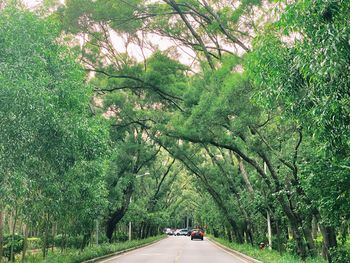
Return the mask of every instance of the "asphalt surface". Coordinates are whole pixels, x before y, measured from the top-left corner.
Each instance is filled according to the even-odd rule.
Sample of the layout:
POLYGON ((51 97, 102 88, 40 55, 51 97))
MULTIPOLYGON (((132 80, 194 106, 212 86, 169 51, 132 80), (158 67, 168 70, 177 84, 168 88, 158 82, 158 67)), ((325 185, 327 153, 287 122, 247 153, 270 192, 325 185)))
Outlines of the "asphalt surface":
POLYGON ((121 263, 190 263, 194 262, 205 263, 248 263, 250 262, 222 249, 205 238, 204 241, 196 240, 191 241, 190 237, 178 236, 171 236, 150 246, 142 248, 114 257, 100 261, 99 263, 114 263, 112 262, 121 263))

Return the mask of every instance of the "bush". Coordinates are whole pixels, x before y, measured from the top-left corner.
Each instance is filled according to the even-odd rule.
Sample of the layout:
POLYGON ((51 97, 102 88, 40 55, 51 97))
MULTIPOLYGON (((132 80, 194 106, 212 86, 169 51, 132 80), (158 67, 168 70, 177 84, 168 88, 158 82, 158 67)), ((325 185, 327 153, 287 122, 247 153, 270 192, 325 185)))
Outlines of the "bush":
POLYGON ((32 237, 28 238, 28 249, 40 249, 42 246, 42 242, 40 238, 36 237, 32 237))
MULTIPOLYGON (((302 263, 301 259, 297 256, 293 254, 288 253, 284 253, 280 254, 280 253, 274 250, 270 250, 265 248, 264 250, 260 250, 257 245, 253 247, 247 244, 237 244, 232 242, 228 242, 226 239, 210 237, 213 240, 218 242, 227 247, 252 257, 256 259, 260 260, 265 263, 302 263)), ((309 263, 326 263, 326 261, 320 258, 309 258, 304 262, 309 263)), ((291 250, 293 250, 293 242, 290 242, 291 250)), ((342 261, 341 263, 350 262, 350 261, 342 261)), ((338 263, 341 261, 337 262, 338 263)))
POLYGON ((332 248, 330 249, 330 253, 332 258, 332 262, 335 263, 339 263, 350 262, 350 251, 344 247, 339 247, 337 248, 332 248))
POLYGON ((107 236, 102 234, 103 235, 99 235, 99 244, 108 243, 108 239, 107 236))
POLYGON ((80 248, 83 240, 83 236, 79 235, 80 236, 68 236, 64 237, 64 236, 60 234, 56 236, 55 236, 54 240, 56 248, 57 247, 62 248, 62 246, 65 246, 67 248, 80 248))
POLYGON ((113 237, 113 241, 118 241, 116 242, 120 241, 118 242, 124 242, 128 240, 128 235, 124 232, 117 232, 114 238, 113 237))
POLYGON ((287 253, 296 255, 297 247, 295 240, 291 239, 289 239, 286 244, 286 251, 287 253))
POLYGON ((4 256, 8 258, 10 261, 11 251, 11 247, 13 246, 14 255, 20 253, 23 249, 23 236, 21 235, 16 234, 14 235, 5 235, 3 241, 3 252, 4 256))
POLYGON ((156 236, 158 237, 153 237, 141 240, 135 240, 119 243, 107 244, 97 245, 99 246, 86 247, 83 251, 75 249, 70 249, 66 251, 62 252, 57 251, 53 252, 49 251, 49 253, 46 259, 42 261, 42 255, 40 254, 33 255, 26 258, 26 262, 35 263, 41 262, 44 263, 77 263, 102 256, 114 253, 120 251, 141 246, 152 242, 160 239, 164 236, 156 236))

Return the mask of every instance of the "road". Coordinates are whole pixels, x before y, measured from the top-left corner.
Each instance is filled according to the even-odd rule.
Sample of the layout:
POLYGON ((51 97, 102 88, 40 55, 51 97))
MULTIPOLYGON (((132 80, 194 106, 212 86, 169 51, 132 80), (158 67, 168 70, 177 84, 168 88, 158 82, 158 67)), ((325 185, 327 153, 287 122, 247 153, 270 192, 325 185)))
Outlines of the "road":
POLYGON ((191 241, 189 237, 179 236, 180 237, 171 236, 153 245, 135 250, 122 255, 100 261, 99 263, 173 263, 189 263, 193 262, 208 263, 251 263, 248 261, 240 258, 226 251, 209 241, 205 237, 204 241, 196 240, 191 241))

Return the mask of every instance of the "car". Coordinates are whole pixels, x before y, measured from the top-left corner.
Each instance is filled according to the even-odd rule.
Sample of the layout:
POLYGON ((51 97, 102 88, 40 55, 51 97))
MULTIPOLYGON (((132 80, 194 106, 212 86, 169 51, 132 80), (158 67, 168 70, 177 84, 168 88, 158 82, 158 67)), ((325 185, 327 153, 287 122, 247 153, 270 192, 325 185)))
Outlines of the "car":
POLYGON ((172 229, 168 228, 166 228, 164 232, 166 233, 164 234, 170 235, 174 235, 174 231, 172 229))
POLYGON ((188 230, 186 229, 181 229, 178 233, 177 235, 180 236, 187 236, 188 230))
POLYGON ((182 235, 186 235, 184 234, 185 230, 187 235, 187 229, 177 229, 174 233, 174 235, 178 236, 182 235))
POLYGON ((193 231, 191 233, 191 240, 198 239, 199 239, 203 240, 204 238, 204 231, 201 229, 193 229, 193 231))

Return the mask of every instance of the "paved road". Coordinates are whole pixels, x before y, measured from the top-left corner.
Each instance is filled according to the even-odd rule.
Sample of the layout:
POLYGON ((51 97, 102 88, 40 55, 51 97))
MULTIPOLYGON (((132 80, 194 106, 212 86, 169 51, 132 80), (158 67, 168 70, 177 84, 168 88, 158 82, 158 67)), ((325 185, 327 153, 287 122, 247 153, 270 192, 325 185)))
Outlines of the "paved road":
POLYGON ((171 236, 153 245, 135 250, 125 254, 101 261, 99 263, 178 263, 190 263, 194 262, 205 263, 249 263, 248 261, 241 259, 217 246, 204 238, 204 241, 196 240, 191 241, 189 237, 179 237, 171 236))

